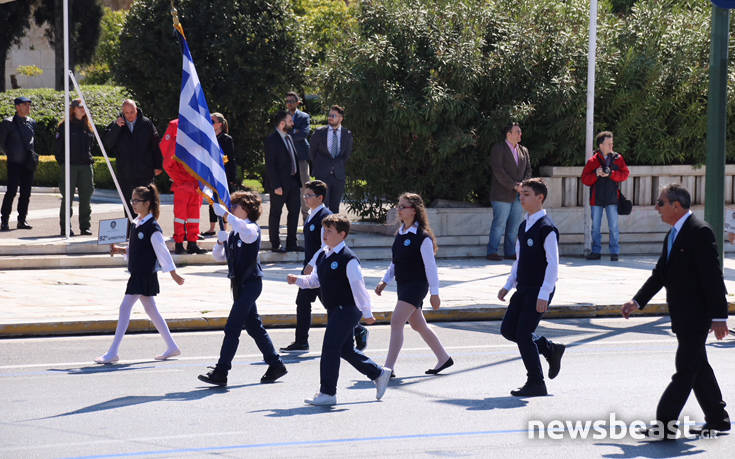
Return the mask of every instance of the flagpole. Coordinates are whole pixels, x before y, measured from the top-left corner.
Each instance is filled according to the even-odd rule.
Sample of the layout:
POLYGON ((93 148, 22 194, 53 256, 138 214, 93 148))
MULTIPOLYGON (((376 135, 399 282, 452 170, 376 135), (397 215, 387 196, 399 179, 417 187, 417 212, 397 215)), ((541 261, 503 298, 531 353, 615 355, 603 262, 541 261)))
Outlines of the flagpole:
POLYGON ((70 103, 69 90, 69 27, 68 0, 63 0, 63 11, 64 61, 64 110, 63 115, 65 119, 64 126, 64 149, 65 153, 64 164, 64 209, 64 214, 65 218, 64 229, 65 236, 68 240, 71 234, 71 205, 73 194, 70 189, 70 126, 71 120, 69 114, 69 107, 70 103))

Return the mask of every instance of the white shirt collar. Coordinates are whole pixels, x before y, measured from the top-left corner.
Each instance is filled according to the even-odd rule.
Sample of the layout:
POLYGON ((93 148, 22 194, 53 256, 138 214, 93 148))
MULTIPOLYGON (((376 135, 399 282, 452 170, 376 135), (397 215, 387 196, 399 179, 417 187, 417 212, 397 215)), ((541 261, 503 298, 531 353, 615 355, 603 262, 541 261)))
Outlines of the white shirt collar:
POLYGON ((527 230, 531 227, 539 220, 545 216, 547 214, 545 209, 541 209, 533 214, 527 216, 526 221, 526 228, 527 230))
POLYGON ((333 126, 328 126, 328 129, 331 131, 336 130, 337 132, 337 134, 341 134, 341 132, 342 126, 340 125, 336 128, 331 127, 333 126))
POLYGON ((687 213, 682 216, 673 226, 677 233, 677 236, 680 231, 683 225, 692 213, 692 211, 688 209, 687 213))
POLYGON ((325 245, 323 248, 324 253, 326 257, 332 256, 331 255, 331 254, 339 252, 345 247, 345 242, 343 241, 336 245, 334 249, 330 250, 328 246, 325 245))
POLYGON ((153 217, 154 216, 150 213, 148 213, 141 221, 140 217, 136 217, 133 222, 137 225, 135 226, 139 226, 143 224, 153 217))
POLYGON ((399 233, 400 235, 404 235, 410 232, 416 234, 417 234, 418 224, 418 222, 414 222, 412 226, 405 230, 402 224, 400 228, 399 229, 399 233))
POLYGON ((325 208, 325 206, 323 203, 316 208, 314 209, 310 209, 307 218, 307 223, 311 220, 313 216, 317 214, 321 209, 325 208))

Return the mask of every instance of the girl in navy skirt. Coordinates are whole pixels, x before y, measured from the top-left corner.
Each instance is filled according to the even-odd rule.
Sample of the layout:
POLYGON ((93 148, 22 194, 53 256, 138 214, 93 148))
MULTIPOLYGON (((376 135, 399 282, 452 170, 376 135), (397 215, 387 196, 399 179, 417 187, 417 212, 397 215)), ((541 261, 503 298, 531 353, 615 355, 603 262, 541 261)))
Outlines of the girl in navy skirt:
POLYGON ((427 293, 431 291, 430 304, 434 310, 438 310, 440 306, 438 273, 435 258, 437 247, 436 240, 429 226, 427 215, 422 198, 416 193, 404 193, 399 197, 398 214, 402 224, 397 233, 392 249, 392 262, 382 280, 375 289, 376 294, 380 295, 388 283, 395 277, 397 284, 398 301, 391 317, 391 332, 389 349, 384 367, 393 368, 403 343, 403 331, 406 321, 418 332, 437 357, 437 364, 432 368, 427 370, 425 374, 437 374, 454 363, 434 333, 428 326, 421 310, 423 301, 427 293))
POLYGON ((118 349, 129 324, 132 307, 139 299, 156 328, 166 342, 167 348, 164 353, 155 357, 156 360, 164 360, 182 354, 173 339, 165 321, 157 310, 154 298, 160 291, 157 276, 157 263, 163 272, 169 272, 173 280, 181 286, 185 280, 176 273, 176 268, 164 241, 161 228, 156 221, 159 215, 160 201, 158 191, 154 184, 134 188, 130 202, 134 211, 139 216, 133 221, 134 227, 130 233, 130 239, 128 248, 111 245, 110 254, 126 254, 130 276, 122 303, 119 310, 119 317, 114 339, 107 353, 95 359, 95 362, 103 364, 113 363, 119 360, 118 349))

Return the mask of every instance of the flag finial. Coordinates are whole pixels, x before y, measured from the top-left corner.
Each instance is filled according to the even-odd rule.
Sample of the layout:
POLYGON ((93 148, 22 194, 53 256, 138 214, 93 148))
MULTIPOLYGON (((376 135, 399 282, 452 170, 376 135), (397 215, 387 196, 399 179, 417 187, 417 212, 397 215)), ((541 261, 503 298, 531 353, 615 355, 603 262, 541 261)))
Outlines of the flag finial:
POLYGON ((171 6, 170 14, 172 15, 174 28, 179 31, 183 36, 184 34, 183 29, 180 23, 178 15, 178 12, 174 4, 174 0, 170 0, 171 6))

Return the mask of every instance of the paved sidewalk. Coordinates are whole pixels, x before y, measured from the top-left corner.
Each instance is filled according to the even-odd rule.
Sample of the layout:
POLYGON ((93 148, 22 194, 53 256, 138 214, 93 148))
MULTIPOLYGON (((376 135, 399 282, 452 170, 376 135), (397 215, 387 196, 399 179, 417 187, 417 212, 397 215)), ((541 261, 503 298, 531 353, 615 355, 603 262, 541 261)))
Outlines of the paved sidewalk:
MULTIPOLYGON (((122 268, 96 268, 88 269, 0 270, 0 336, 23 336, 114 332, 118 306, 123 296, 128 275, 122 268)), ((616 263, 606 261, 590 262, 577 258, 562 258, 560 269, 560 278, 548 317, 589 317, 619 314, 620 305, 631 298, 650 273, 656 259, 649 256, 629 256, 616 263)), ((496 299, 497 291, 503 286, 511 267, 510 261, 492 263, 479 259, 442 259, 438 261, 441 284, 442 308, 433 312, 426 301, 424 311, 429 320, 445 321, 458 320, 489 320, 502 318, 506 305, 496 299)), ((167 274, 158 274, 162 292, 155 298, 160 310, 174 330, 222 329, 231 305, 231 295, 224 265, 185 266, 178 271, 186 279, 184 286, 177 286, 167 274)), ((293 326, 295 322, 295 298, 298 289, 285 283, 287 273, 298 273, 300 264, 264 264, 265 275, 263 292, 258 301, 258 309, 267 326, 293 326)), ((395 287, 392 283, 380 297, 371 292, 375 314, 380 322, 388 322, 396 300, 395 287)), ((362 264, 368 290, 372 289, 381 278, 388 263, 369 261, 362 264)), ((130 331, 153 330, 141 305, 134 308, 130 331)), ((726 285, 730 292, 735 292, 735 259, 725 258, 726 285)), ((651 314, 665 313, 665 295, 663 289, 644 312, 651 314)), ((325 315, 322 306, 317 302, 314 307, 314 324, 324 324, 325 315)), ((731 294, 731 313, 735 311, 731 294)))

